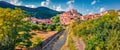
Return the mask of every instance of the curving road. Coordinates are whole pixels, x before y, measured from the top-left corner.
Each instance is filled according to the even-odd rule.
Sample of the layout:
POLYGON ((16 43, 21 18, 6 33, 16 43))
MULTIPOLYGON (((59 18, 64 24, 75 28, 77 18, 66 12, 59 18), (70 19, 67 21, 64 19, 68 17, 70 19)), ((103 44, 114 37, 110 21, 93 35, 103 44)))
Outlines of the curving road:
POLYGON ((52 49, 53 50, 60 50, 61 48, 65 43, 67 39, 67 34, 65 33, 67 33, 66 29, 63 33, 63 35, 61 35, 61 36, 55 43, 52 49))

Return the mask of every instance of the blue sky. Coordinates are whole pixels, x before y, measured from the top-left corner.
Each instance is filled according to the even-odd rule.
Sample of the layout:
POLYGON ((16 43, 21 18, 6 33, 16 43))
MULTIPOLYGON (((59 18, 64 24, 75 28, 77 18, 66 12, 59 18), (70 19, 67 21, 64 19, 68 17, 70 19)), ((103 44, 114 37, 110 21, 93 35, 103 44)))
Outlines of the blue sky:
POLYGON ((59 11, 66 11, 73 8, 74 9, 75 9, 79 12, 85 15, 86 14, 99 13, 103 11, 113 9, 117 10, 120 9, 120 0, 4 0, 2 1, 6 1, 10 3, 15 5, 20 6, 22 5, 23 6, 34 8, 42 6, 46 7, 59 11))

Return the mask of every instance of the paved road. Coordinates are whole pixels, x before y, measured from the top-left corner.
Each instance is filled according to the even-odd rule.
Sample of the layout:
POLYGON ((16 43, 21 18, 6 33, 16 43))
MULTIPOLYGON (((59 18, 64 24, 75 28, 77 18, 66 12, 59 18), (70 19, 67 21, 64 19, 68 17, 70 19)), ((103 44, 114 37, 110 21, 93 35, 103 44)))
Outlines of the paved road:
POLYGON ((53 50, 60 50, 61 48, 65 43, 67 38, 67 34, 65 33, 67 33, 66 29, 63 33, 63 34, 57 41, 57 43, 56 41, 52 49, 53 50))
POLYGON ((58 42, 59 38, 59 37, 63 35, 65 31, 66 30, 61 30, 61 31, 47 39, 48 40, 44 41, 45 42, 41 44, 43 44, 42 47, 43 45, 42 50, 52 50, 53 47, 57 40, 58 42))

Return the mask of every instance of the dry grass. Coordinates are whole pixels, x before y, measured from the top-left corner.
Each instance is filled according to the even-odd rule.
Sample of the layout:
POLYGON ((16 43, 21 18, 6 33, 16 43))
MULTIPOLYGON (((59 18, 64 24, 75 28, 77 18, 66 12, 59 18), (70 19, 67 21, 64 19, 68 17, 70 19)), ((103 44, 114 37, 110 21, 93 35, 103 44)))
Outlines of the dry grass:
POLYGON ((40 37, 43 41, 53 35, 57 33, 57 31, 51 31, 47 32, 39 31, 33 31, 31 32, 36 34, 32 36, 33 38, 31 39, 34 39, 35 36, 40 37))

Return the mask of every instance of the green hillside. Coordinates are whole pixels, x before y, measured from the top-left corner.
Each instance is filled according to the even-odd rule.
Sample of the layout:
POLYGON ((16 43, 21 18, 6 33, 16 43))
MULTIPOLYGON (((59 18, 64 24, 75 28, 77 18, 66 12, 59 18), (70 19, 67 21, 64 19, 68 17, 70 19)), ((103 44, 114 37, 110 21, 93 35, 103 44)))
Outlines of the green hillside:
POLYGON ((82 37, 83 41, 84 40, 86 44, 86 50, 120 50, 120 20, 118 20, 118 15, 116 11, 112 10, 110 10, 108 14, 101 16, 99 19, 93 20, 92 19, 87 21, 83 21, 80 23, 71 23, 69 27, 70 29, 70 35, 72 32, 75 36, 82 37))
POLYGON ((15 9, 16 7, 22 9, 23 10, 28 14, 33 17, 39 18, 42 19, 49 19, 54 16, 63 12, 60 12, 50 9, 46 7, 42 7, 34 8, 30 8, 23 6, 16 6, 11 4, 4 1, 0 1, 0 7, 4 8, 8 8, 15 9))

